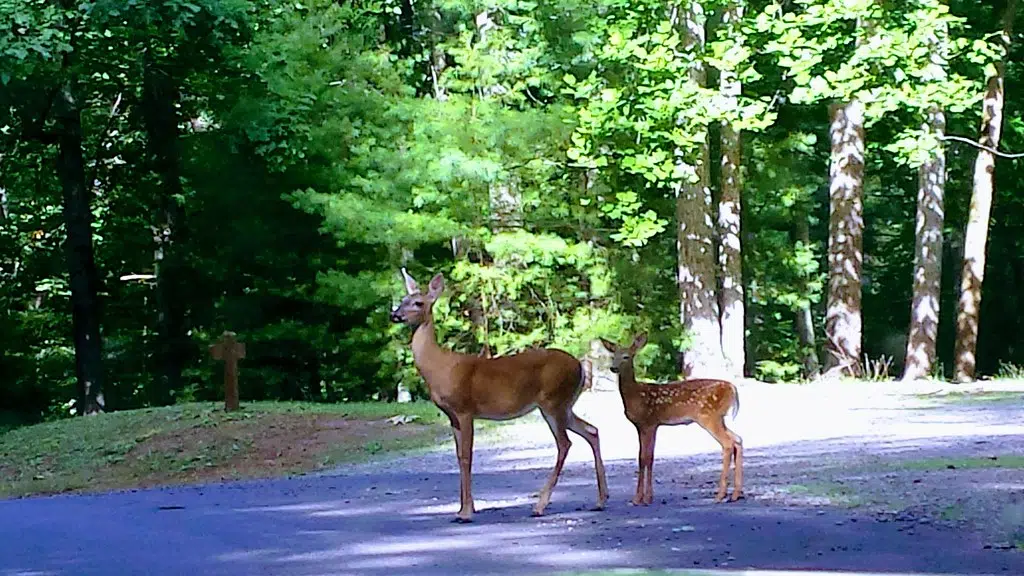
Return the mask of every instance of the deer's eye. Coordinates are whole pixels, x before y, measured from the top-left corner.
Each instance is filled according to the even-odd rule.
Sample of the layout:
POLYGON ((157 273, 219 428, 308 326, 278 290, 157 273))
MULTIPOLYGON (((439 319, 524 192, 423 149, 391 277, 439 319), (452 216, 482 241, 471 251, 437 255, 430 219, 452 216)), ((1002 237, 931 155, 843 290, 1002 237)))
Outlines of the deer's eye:
POLYGON ((419 301, 415 301, 417 302, 414 302, 414 306, 418 308, 422 308, 423 306, 423 302, 419 301))

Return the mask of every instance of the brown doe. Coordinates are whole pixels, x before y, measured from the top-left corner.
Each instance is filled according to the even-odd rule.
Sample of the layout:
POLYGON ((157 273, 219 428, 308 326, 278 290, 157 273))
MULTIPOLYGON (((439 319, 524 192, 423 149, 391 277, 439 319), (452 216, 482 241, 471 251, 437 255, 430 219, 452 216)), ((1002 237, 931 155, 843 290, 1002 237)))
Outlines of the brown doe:
POLYGON ((440 347, 436 339, 432 310, 445 285, 441 274, 434 275, 426 293, 421 292, 416 281, 402 268, 407 294, 391 315, 392 322, 404 323, 413 329, 412 348, 415 365, 427 384, 431 400, 448 416, 453 430, 460 473, 460 509, 454 521, 470 522, 475 511, 471 488, 474 419, 508 420, 520 417, 538 408, 551 429, 557 445, 557 458, 554 469, 540 492, 533 514, 542 516, 558 480, 571 444, 566 430, 571 430, 585 439, 593 451, 597 478, 598 494, 596 509, 603 509, 608 497, 604 466, 602 461, 597 428, 575 415, 573 406, 586 385, 586 373, 577 359, 562 350, 536 348, 508 356, 492 357, 462 354, 440 347))
POLYGON ((713 379, 694 379, 661 384, 641 383, 636 381, 633 360, 636 354, 647 342, 646 334, 639 334, 630 346, 623 347, 602 338, 601 342, 613 356, 611 371, 618 374, 620 391, 626 416, 636 427, 639 438, 639 471, 636 493, 633 500, 634 505, 649 504, 653 501, 653 466, 656 434, 659 426, 697 423, 714 437, 722 446, 723 465, 715 501, 720 502, 725 499, 728 473, 731 461, 735 461, 734 486, 731 500, 735 501, 743 496, 742 489, 743 476, 742 465, 743 450, 741 437, 727 428, 724 418, 731 407, 734 418, 739 408, 738 389, 729 381, 713 379))

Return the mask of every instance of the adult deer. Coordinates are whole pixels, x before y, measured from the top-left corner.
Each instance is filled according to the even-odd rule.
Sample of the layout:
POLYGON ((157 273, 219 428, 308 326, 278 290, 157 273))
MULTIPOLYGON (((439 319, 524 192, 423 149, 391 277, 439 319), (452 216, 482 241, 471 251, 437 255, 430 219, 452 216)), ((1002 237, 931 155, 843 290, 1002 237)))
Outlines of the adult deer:
POLYGON ((391 315, 392 322, 408 324, 413 330, 412 345, 415 365, 427 384, 431 400, 448 416, 453 430, 460 473, 460 509, 454 521, 470 522, 475 511, 471 488, 471 477, 474 419, 507 420, 521 417, 538 407, 551 430, 557 445, 557 459, 554 469, 540 492, 533 514, 542 515, 551 498, 551 493, 558 480, 571 444, 566 430, 571 430, 585 439, 593 451, 598 487, 597 509, 603 509, 608 496, 604 467, 601 456, 597 428, 575 415, 572 408, 585 387, 587 375, 578 360, 564 351, 552 349, 532 349, 516 354, 492 358, 458 353, 440 347, 436 339, 432 310, 444 287, 444 279, 440 273, 431 279, 426 293, 421 292, 416 282, 403 267, 402 272, 408 293, 391 315))
POLYGON ((647 342, 646 334, 639 334, 630 346, 624 347, 602 338, 601 342, 613 356, 611 371, 618 374, 620 391, 626 416, 636 427, 640 441, 637 489, 633 501, 634 505, 649 504, 653 501, 653 465, 656 435, 659 426, 697 423, 714 437, 722 446, 723 464, 715 502, 725 500, 728 472, 731 461, 735 460, 734 485, 731 501, 735 501, 742 497, 742 438, 725 426, 725 416, 731 407, 734 418, 739 408, 738 390, 731 382, 714 379, 694 379, 661 384, 640 383, 635 380, 633 357, 647 342))

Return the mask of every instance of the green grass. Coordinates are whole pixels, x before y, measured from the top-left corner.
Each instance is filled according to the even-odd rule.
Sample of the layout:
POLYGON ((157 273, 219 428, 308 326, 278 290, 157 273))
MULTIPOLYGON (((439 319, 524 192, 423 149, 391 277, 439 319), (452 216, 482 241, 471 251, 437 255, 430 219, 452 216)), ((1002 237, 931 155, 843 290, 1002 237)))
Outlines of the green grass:
POLYGON ((938 402, 942 404, 981 405, 988 404, 1017 403, 1024 404, 1024 393, 1020 392, 1000 391, 978 392, 961 392, 955 391, 944 395, 924 394, 915 395, 916 398, 938 402))
POLYGON ((964 507, 960 504, 953 504, 944 507, 940 512, 939 516, 942 520, 954 522, 963 520, 965 516, 964 507))
POLYGON ((1000 362, 1000 366, 996 378, 1002 380, 1024 380, 1024 366, 1020 366, 1004 362, 1000 362))
POLYGON ((100 490, 227 479, 265 477, 313 471, 344 463, 418 450, 450 441, 448 421, 434 405, 425 401, 406 404, 362 403, 329 404, 257 402, 244 404, 241 411, 226 414, 219 403, 193 403, 167 407, 126 411, 57 421, 0 431, 0 497, 100 490), (396 414, 415 417, 411 422, 398 425, 386 421, 396 414))
POLYGON ((849 508, 856 508, 865 504, 862 498, 857 495, 854 489, 837 482, 818 482, 809 484, 793 484, 786 487, 788 493, 799 496, 826 498, 833 505, 849 508))
POLYGON ((1024 456, 1012 455, 1005 455, 992 458, 982 457, 948 458, 935 458, 903 461, 895 464, 898 468, 906 470, 928 471, 943 470, 988 469, 996 468, 1015 469, 1024 469, 1024 456))

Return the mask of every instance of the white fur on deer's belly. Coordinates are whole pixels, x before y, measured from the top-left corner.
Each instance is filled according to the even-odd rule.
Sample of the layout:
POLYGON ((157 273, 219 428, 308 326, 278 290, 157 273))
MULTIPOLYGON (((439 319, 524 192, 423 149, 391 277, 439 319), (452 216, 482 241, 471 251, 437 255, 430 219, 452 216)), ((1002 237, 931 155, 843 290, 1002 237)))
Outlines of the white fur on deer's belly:
POLYGON ((478 418, 487 420, 500 421, 512 420, 523 416, 537 408, 537 404, 529 404, 519 411, 511 413, 499 413, 495 414, 481 413, 477 415, 478 418))
POLYGON ((665 425, 686 425, 691 424, 695 421, 691 418, 677 418, 673 419, 669 419, 664 422, 665 425))

